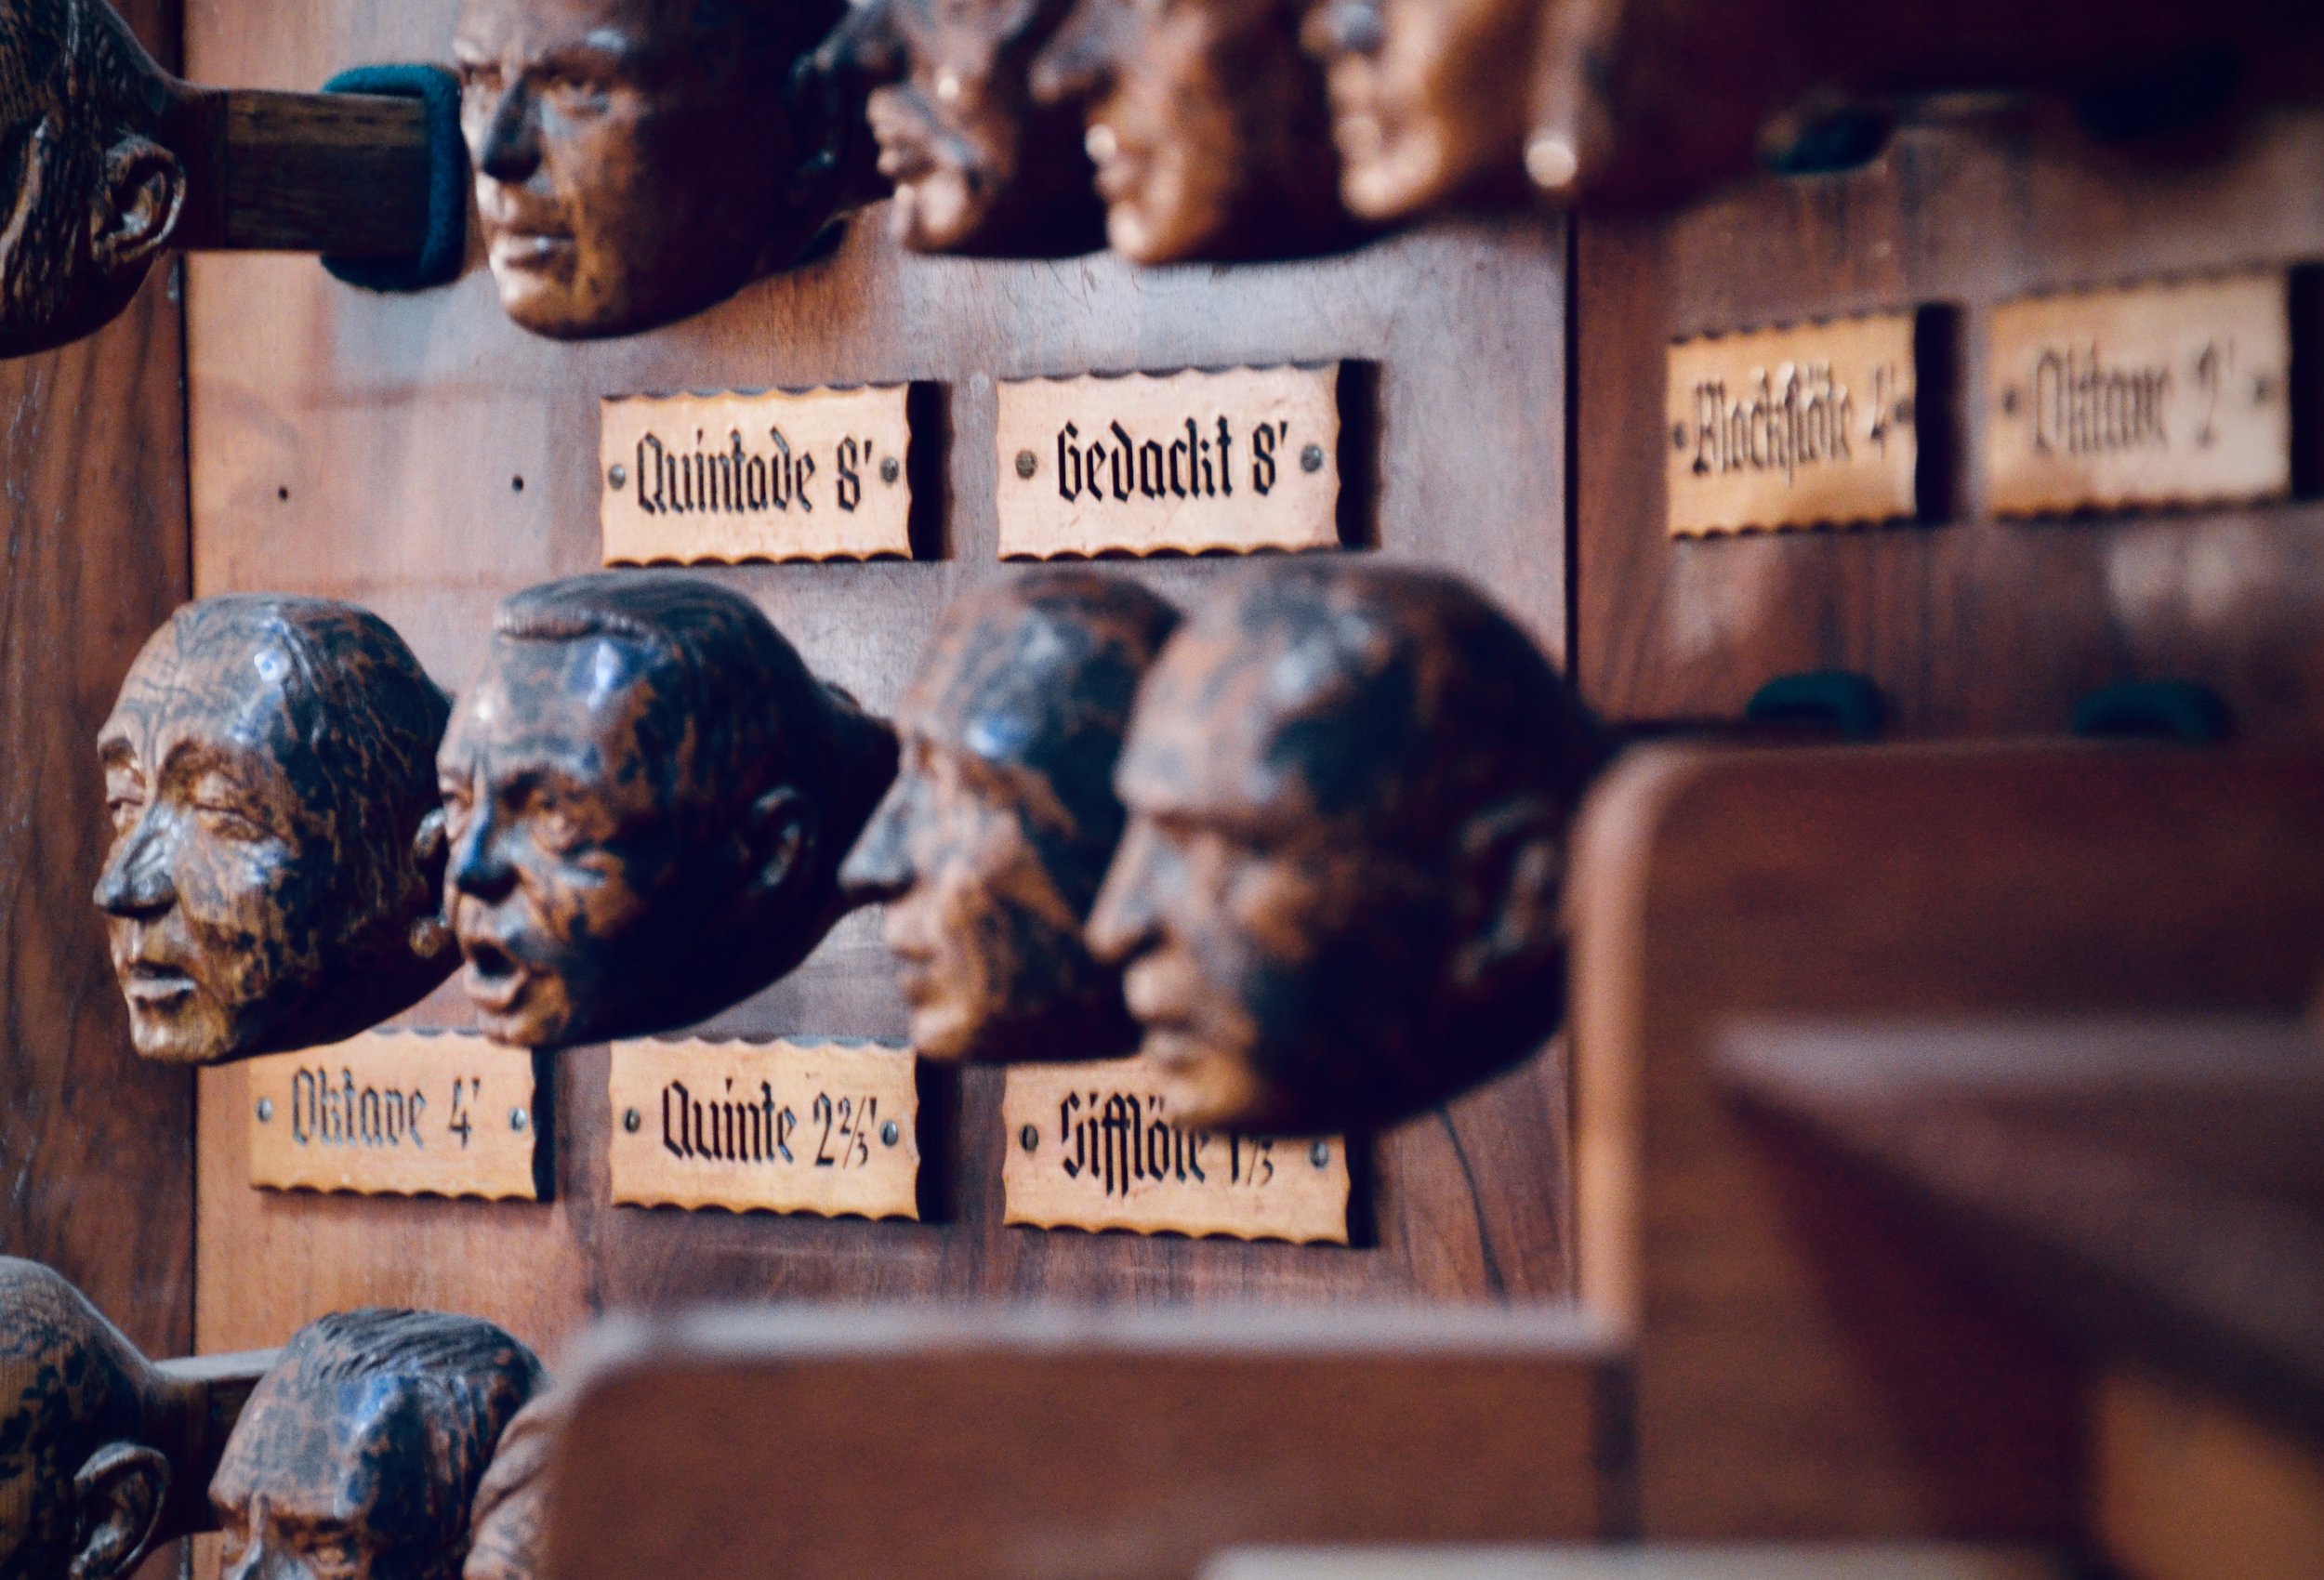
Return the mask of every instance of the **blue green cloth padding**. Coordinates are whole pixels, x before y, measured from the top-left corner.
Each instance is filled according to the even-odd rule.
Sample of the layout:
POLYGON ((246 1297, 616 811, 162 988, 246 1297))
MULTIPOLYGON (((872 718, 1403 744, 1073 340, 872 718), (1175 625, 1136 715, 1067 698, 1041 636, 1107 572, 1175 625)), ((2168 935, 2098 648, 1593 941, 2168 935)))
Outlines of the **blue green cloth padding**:
POLYGON ((442 67, 428 64, 390 64, 353 68, 337 73, 324 85, 324 92, 416 98, 423 102, 428 138, 428 229, 419 250, 409 258, 323 257, 324 268, 342 282, 377 292, 416 292, 456 281, 466 258, 469 165, 460 123, 460 92, 457 79, 442 67))
POLYGON ((2122 680, 2083 697, 2074 709, 2071 725, 2074 735, 2084 738, 2167 740, 2199 744, 2223 741, 2233 730, 2233 715, 2227 704, 2209 687, 2183 679, 2122 680))

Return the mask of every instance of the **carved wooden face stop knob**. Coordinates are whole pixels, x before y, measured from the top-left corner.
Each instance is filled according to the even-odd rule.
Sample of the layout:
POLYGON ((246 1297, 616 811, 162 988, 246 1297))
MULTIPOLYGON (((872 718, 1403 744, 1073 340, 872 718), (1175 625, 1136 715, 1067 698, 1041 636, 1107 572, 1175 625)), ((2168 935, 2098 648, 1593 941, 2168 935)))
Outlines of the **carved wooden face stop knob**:
POLYGON ((186 176, 164 129, 176 105, 175 86, 103 0, 0 0, 0 137, 5 137, 7 212, 0 225, 0 357, 13 357, 61 345, 97 330, 125 307, 177 230, 185 202, 186 176))
POLYGON ((791 265, 851 194, 837 154, 860 107, 830 103, 802 65, 841 14, 844 0, 464 0, 455 48, 463 86, 463 118, 492 270, 508 314, 526 329, 564 339, 620 336, 670 323, 719 303, 764 272, 791 265))
POLYGON ((369 1309, 324 1317, 297 1333, 251 1396, 229 1441, 209 1491, 224 1538, 224 1580, 457 1580, 469 1547, 471 1505, 504 1429, 527 1401, 546 1388, 546 1377, 533 1351, 497 1327, 482 1320, 434 1312, 369 1309))
POLYGON ((1137 687, 1177 617, 1166 602, 1129 581, 1081 571, 1036 572, 965 597, 952 605, 898 717, 905 746, 900 774, 840 874, 852 899, 886 902, 885 925, 918 1052, 941 1060, 1089 1059, 1127 1053, 1134 1041, 1116 972, 1092 961, 1080 935, 1125 817, 1111 780, 1137 687))
POLYGON ((447 900, 467 967, 463 983, 491 1037, 523 1047, 560 1047, 688 1026, 774 981, 805 957, 844 909, 835 878, 839 861, 895 773, 893 733, 810 674, 795 651, 749 599, 701 578, 676 573, 606 573, 543 585, 502 603, 483 673, 460 700, 438 762, 448 838, 447 900))
POLYGON ((1303 33, 1307 46, 1325 65, 1337 146, 1341 161, 1340 191, 1351 211, 1373 220, 1399 220, 1459 200, 1513 201, 1523 194, 1521 154, 1527 130, 1536 39, 1546 0, 1322 0, 1309 14, 1303 33))
POLYGON ((430 767, 449 706, 395 631, 367 611, 324 599, 238 594, 182 607, 142 650, 98 740, 114 838, 96 890, 139 1053, 151 1060, 201 1063, 326 1044, 352 1035, 423 997, 456 963, 436 924, 441 856, 426 836, 436 804, 430 767))
POLYGON ((894 187, 889 219, 897 239, 915 250, 1010 257, 1071 256, 1103 244, 1103 225, 1076 107, 1036 104, 1028 88, 1031 61, 1063 20, 1071 0, 866 0, 855 7, 830 45, 877 86, 869 93, 865 116, 879 147, 878 170, 894 187))
POLYGON ((1304 1133, 1391 1121, 1436 1103, 1533 1051, 1561 1019, 1565 952, 1558 914, 1566 821, 1597 756, 1594 731, 1574 693, 1521 631, 1464 583, 1437 573, 1328 558, 1253 568, 1196 612, 1166 647, 1142 693, 1116 781, 1131 819, 1089 925, 1093 953, 1125 965, 1125 994, 1180 1122, 1304 1133))
POLYGON ((1301 0, 1081 0, 1032 70, 1032 92, 1043 103, 1084 105, 1087 146, 1107 209, 1107 240, 1122 255, 1144 264, 1308 256, 1350 244, 1354 235, 1338 196, 1338 173, 1318 72, 1298 45, 1301 0))

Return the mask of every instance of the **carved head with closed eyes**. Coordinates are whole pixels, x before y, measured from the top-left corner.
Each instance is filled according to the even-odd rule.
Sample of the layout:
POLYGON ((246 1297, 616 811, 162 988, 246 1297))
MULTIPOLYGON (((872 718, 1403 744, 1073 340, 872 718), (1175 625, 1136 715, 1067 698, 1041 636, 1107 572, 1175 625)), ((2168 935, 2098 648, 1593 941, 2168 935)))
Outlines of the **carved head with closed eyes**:
POLYGON ((178 91, 104 0, 0 0, 0 356, 15 357, 64 344, 96 330, 125 308, 174 235, 184 210, 186 174, 166 138, 178 91))
POLYGON ((844 0, 464 0, 455 46, 481 227, 504 309, 522 327, 561 339, 624 336, 675 322, 720 302, 763 273, 791 266, 854 193, 843 156, 861 107, 833 97, 811 67, 814 49, 844 11, 844 0))
POLYGON ((1107 240, 1116 251, 1142 264, 1310 256, 1349 244, 1355 234, 1339 201, 1337 167, 1319 72, 1302 54, 1298 36, 1306 0, 1078 0, 1064 24, 1032 67, 1031 90, 1041 103, 1081 105, 1100 195, 1107 205, 1107 240))
POLYGON ((522 1047, 561 1047, 688 1026, 776 980, 806 956, 842 912, 836 869, 895 772, 893 732, 810 673, 795 650, 748 599, 697 575, 615 571, 532 587, 502 602, 482 674, 460 700, 439 758, 451 918, 468 962, 462 982, 490 1037, 522 1047))
POLYGON ((139 1054, 157 1060, 201 1063, 326 1044, 353 1034, 423 997, 456 963, 435 919, 441 862, 420 836, 435 806, 432 760, 450 705, 394 630, 366 610, 318 599, 234 594, 181 607, 142 650, 98 740, 114 838, 96 889, 139 1054))
POLYGON ((223 1535, 222 1580, 457 1580, 469 1548, 473 1501, 503 1432, 527 1402, 546 1389, 547 1376, 531 1350, 498 1327, 480 1319, 429 1311, 364 1309, 324 1317, 298 1331, 252 1393, 225 1447, 209 1493, 223 1535))
POLYGON ((1122 1006, 1118 973, 1092 960, 1080 934, 1125 819, 1111 779, 1138 686, 1178 617, 1168 602, 1125 578, 1064 569, 1030 572, 963 597, 952 605, 898 714, 905 752, 899 776, 841 871, 852 898, 886 902, 885 926, 918 1052, 935 1059, 997 1060, 1105 1058, 1128 1052, 1135 1039, 1122 1006))
POLYGON ((1103 243, 1103 212, 1091 190, 1092 174, 1076 107, 1035 104, 1027 82, 1032 60, 1064 17, 1071 0, 860 0, 829 45, 877 86, 867 97, 866 120, 879 145, 878 170, 893 186, 889 223, 899 241, 918 251, 1011 257, 1063 256, 1090 251, 1103 243))
POLYGON ((1598 755, 1596 732, 1576 695, 1523 632, 1466 584, 1438 572, 1329 557, 1248 567, 1174 635, 1145 683, 1116 779, 1130 820, 1089 923, 1091 952, 1124 967, 1124 994, 1181 1123, 1307 1133, 1393 1121, 1441 1101, 1538 1047, 1562 1017, 1565 945, 1559 916, 1566 823, 1598 755))

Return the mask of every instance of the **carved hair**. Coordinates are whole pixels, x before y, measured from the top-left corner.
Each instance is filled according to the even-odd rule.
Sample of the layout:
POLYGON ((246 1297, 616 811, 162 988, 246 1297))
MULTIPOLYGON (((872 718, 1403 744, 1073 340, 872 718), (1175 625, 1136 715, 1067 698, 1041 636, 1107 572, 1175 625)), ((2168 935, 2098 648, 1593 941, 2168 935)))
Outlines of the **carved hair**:
POLYGON ((422 820, 441 804, 434 760, 447 723, 450 701, 428 676, 398 633, 371 612, 332 600, 275 595, 225 595, 186 605, 172 616, 179 649, 192 651, 232 639, 276 647, 289 665, 282 679, 295 727, 333 793, 330 811, 339 822, 341 857, 356 866, 357 893, 371 903, 348 907, 341 919, 349 941, 357 928, 393 920, 396 939, 413 916, 428 912, 435 902, 434 885, 411 856, 413 840, 422 820))
MULTIPOLYGON (((652 653, 671 706, 653 708, 638 728, 647 763, 673 777, 662 786, 665 795, 729 806, 746 803, 770 788, 862 757, 849 745, 854 732, 875 728, 847 693, 815 679, 789 642, 747 598, 705 579, 674 573, 611 573, 579 576, 535 586, 505 599, 495 614, 495 634, 501 641, 569 643, 599 636, 636 645, 652 653)), ((853 786, 830 786, 844 799, 853 786)))
POLYGON ((547 1375, 531 1350, 495 1324, 473 1317, 395 1309, 368 1308, 325 1316, 299 1330, 284 1350, 277 1371, 308 1386, 384 1381, 413 1392, 428 1429, 434 1463, 429 1466, 429 1491, 442 1500, 431 1508, 453 1573, 469 1547, 472 1501, 504 1431, 525 1403, 547 1388, 547 1375))

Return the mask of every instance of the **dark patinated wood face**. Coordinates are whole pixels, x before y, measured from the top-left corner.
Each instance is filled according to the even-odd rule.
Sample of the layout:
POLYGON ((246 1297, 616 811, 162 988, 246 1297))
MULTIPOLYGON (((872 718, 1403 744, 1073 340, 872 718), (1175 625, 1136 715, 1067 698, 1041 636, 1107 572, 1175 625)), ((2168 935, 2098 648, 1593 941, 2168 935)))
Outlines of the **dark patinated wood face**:
POLYGON ((50 349, 93 332, 121 311, 174 234, 184 205, 186 178, 178 158, 163 141, 176 89, 104 0, 6 0, 0 7, 0 358, 50 349))
POLYGON ((842 184, 812 166, 827 138, 842 136, 792 93, 793 71, 840 14, 838 0, 733 6, 719 0, 466 0, 454 46, 463 85, 463 123, 475 174, 478 213, 505 309, 525 329, 566 339, 625 335, 668 323, 717 304, 762 273, 789 265, 833 217, 842 184))
POLYGON ((253 1393, 229 1440, 209 1492, 224 1537, 223 1574, 232 1580, 456 1580, 469 1551, 472 1501, 504 1429, 547 1381, 533 1351, 489 1322, 444 1313, 369 1309, 324 1318, 299 1330, 253 1393))
POLYGON ((1107 205, 1107 238, 1115 249, 1140 263, 1304 256, 1347 244, 1353 230, 1338 202, 1338 174, 1318 70, 1301 53, 1297 0, 1078 0, 1063 29, 1034 64, 1032 90, 1045 103, 1083 103, 1087 148, 1096 166, 1098 191, 1107 205))
POLYGON ((1144 687, 1116 780, 1131 818, 1089 925, 1093 953, 1126 966, 1125 994, 1184 1124, 1236 1124, 1300 1132, 1392 1120, 1437 1103, 1535 1049, 1561 1018, 1563 942, 1556 918, 1566 818, 1595 757, 1594 734, 1567 686, 1513 625, 1464 584, 1437 573, 1325 559, 1257 566, 1195 613, 1165 650, 1144 687))
POLYGON ((418 837, 434 804, 430 766, 449 706, 398 635, 368 612, 328 600, 238 595, 187 605, 147 642, 97 743, 115 837, 96 889, 138 1051, 151 1060, 202 1063, 333 1043, 420 999, 455 964, 433 918, 441 861, 418 837))
POLYGON ((1351 211, 1376 221, 1406 218, 1458 200, 1518 199, 1537 36, 1545 0, 1323 0, 1309 13, 1303 32, 1307 46, 1325 65, 1334 135, 1342 163, 1340 189, 1351 211))
POLYGON ((878 170, 894 187, 889 222, 898 239, 915 250, 1013 257, 1071 256, 1103 244, 1103 217, 1076 106, 1037 104, 1027 82, 1032 59, 1063 20, 1069 0, 872 0, 856 7, 833 42, 860 71, 881 84, 868 94, 866 119, 879 146, 878 170))
POLYGON ((899 713, 905 755, 898 777, 840 873, 851 899, 886 902, 885 925, 918 1051, 932 1059, 1098 1059, 1129 1052, 1135 1036, 1121 1006, 1118 973, 1090 959, 1081 930, 1122 828, 1124 812, 1110 783, 1137 687, 1177 616, 1162 599, 1129 582, 1082 571, 1041 571, 987 587, 953 604, 899 713))
POLYGON ((149 1363, 66 1280, 43 1265, 0 1257, 0 1576, 17 1580, 110 1580, 132 1569, 156 1531, 172 1475, 166 1458, 145 1440, 159 1385, 149 1363))
POLYGON ((552 1388, 535 1396, 503 1431, 472 1505, 472 1540, 462 1572, 462 1580, 535 1580, 542 1560, 550 1457, 573 1396, 570 1390, 552 1388))
POLYGON ((840 914, 835 869, 895 770, 893 734, 811 676, 788 643, 746 599, 696 577, 614 572, 542 586, 503 603, 482 676, 462 697, 438 761, 448 837, 447 905, 468 964, 463 982, 491 1037, 521 1046, 557 1047, 687 1026, 754 992, 798 964, 840 914))

